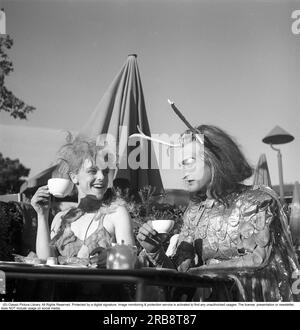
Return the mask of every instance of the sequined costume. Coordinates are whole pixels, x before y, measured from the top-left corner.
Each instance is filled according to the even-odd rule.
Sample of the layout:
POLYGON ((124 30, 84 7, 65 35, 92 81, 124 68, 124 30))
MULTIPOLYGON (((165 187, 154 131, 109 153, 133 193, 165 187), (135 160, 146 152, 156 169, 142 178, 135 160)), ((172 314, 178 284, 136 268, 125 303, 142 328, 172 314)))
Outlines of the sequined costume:
POLYGON ((250 301, 298 301, 298 297, 292 292, 293 273, 299 268, 298 262, 292 246, 286 218, 274 193, 271 189, 263 187, 256 189, 241 185, 239 192, 231 193, 228 197, 228 206, 212 199, 201 200, 201 198, 192 199, 184 215, 184 224, 174 252, 168 259, 161 251, 149 255, 152 262, 158 267, 169 267, 173 264, 179 271, 187 271, 207 278, 221 277, 225 280, 233 280, 238 288, 235 299, 250 301))
MULTIPOLYGON (((57 216, 51 227, 51 245, 55 247, 59 255, 58 259, 60 263, 72 263, 89 264, 89 258, 92 252, 96 249, 100 249, 102 257, 98 260, 97 264, 98 268, 106 268, 106 249, 111 246, 114 239, 103 225, 103 221, 106 215, 115 212, 119 206, 126 205, 123 200, 118 198, 110 204, 106 206, 102 206, 95 215, 92 221, 98 222, 97 229, 83 241, 75 235, 71 228, 71 224, 86 213, 81 209, 74 207, 57 216)), ((55 294, 53 299, 59 301, 129 301, 132 299, 130 289, 124 285, 106 283, 102 285, 96 282, 74 283, 63 282, 57 284, 55 294)))
POLYGON ((56 248, 61 256, 68 258, 77 257, 79 252, 86 248, 86 253, 83 257, 88 258, 92 251, 99 247, 105 249, 111 246, 112 237, 103 225, 105 214, 98 212, 94 217, 93 221, 97 221, 98 223, 97 229, 84 241, 78 238, 74 233, 71 228, 71 222, 75 221, 85 213, 79 209, 71 209, 58 220, 61 220, 59 224, 56 223, 56 227, 52 227, 52 243, 56 248))

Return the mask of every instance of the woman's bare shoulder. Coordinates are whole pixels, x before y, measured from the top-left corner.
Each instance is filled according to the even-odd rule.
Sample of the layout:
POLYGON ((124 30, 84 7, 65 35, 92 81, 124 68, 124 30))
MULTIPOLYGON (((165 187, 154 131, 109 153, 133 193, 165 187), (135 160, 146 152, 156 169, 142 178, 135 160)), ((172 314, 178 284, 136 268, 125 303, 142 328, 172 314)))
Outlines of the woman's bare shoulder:
POLYGON ((107 205, 103 205, 100 210, 102 214, 111 215, 115 213, 120 212, 121 209, 126 209, 126 203, 123 199, 119 198, 114 199, 112 202, 107 205))
POLYGON ((118 204, 120 205, 115 205, 113 212, 108 213, 107 216, 108 217, 112 219, 117 218, 126 218, 130 217, 127 209, 125 204, 118 204))
POLYGON ((52 230, 56 230, 59 226, 60 227, 63 216, 71 209, 65 209, 67 210, 60 211, 55 215, 53 219, 51 224, 51 228, 52 230))

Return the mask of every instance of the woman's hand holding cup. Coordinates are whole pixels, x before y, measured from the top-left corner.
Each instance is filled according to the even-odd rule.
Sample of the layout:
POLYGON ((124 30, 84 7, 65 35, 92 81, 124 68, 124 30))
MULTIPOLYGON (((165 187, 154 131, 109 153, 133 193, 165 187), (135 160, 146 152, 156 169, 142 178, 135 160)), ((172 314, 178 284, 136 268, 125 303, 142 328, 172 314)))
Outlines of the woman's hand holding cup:
POLYGON ((48 189, 48 185, 38 188, 31 200, 31 204, 37 213, 37 214, 44 215, 48 213, 49 211, 50 197, 50 193, 48 189))

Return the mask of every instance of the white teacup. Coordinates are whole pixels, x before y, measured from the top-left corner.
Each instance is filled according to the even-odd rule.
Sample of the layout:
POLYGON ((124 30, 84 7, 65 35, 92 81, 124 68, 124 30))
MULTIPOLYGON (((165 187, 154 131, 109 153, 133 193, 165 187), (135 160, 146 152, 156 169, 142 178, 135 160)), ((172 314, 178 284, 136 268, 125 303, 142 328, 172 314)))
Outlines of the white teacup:
POLYGON ((54 195, 55 197, 62 198, 68 195, 72 192, 73 187, 73 183, 68 179, 62 178, 52 178, 48 180, 48 187, 50 194, 54 195))
POLYGON ((165 234, 170 232, 172 229, 175 223, 174 220, 164 219, 160 220, 152 220, 152 225, 153 229, 154 229, 159 233, 165 234))

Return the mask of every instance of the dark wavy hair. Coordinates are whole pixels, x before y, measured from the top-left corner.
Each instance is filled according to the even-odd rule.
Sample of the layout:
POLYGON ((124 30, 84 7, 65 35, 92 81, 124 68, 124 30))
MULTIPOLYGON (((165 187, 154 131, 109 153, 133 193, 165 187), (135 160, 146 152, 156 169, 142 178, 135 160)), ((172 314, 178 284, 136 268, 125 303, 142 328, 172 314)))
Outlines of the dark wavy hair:
MULTIPOLYGON (((227 197, 230 193, 240 190, 241 183, 252 175, 253 171, 239 147, 232 137, 223 130, 215 126, 209 125, 200 125, 195 129, 199 132, 204 135, 204 158, 205 162, 210 168, 212 177, 207 190, 208 190, 212 197, 224 204, 228 204, 227 197)), ((190 129, 184 133, 191 133, 190 129)))

